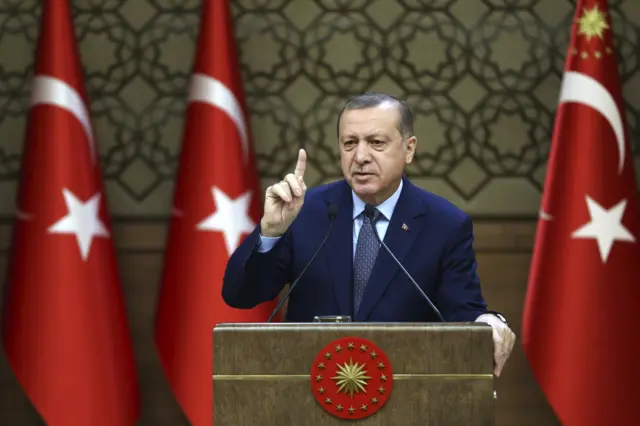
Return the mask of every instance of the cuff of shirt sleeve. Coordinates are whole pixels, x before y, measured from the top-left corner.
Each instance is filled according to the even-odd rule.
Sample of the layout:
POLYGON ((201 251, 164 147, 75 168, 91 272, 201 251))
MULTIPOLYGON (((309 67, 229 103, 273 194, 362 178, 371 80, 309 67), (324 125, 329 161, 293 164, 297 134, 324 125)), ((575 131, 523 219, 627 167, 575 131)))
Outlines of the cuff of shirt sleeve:
POLYGON ((260 253, 264 253, 269 251, 273 248, 280 238, 281 237, 267 237, 260 235, 260 241, 259 245, 258 250, 260 253))
POLYGON ((487 310, 482 314, 490 314, 495 316, 508 326, 509 325, 508 322, 504 316, 500 313, 496 311, 487 310))

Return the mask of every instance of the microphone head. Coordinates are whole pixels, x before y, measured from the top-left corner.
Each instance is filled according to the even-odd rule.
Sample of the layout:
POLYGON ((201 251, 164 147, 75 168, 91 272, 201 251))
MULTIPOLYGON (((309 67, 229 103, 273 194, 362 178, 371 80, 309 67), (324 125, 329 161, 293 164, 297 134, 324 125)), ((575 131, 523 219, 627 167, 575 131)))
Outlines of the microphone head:
POLYGON ((330 219, 332 219, 336 217, 338 213, 338 209, 337 205, 332 203, 333 204, 329 204, 327 210, 327 214, 330 219))

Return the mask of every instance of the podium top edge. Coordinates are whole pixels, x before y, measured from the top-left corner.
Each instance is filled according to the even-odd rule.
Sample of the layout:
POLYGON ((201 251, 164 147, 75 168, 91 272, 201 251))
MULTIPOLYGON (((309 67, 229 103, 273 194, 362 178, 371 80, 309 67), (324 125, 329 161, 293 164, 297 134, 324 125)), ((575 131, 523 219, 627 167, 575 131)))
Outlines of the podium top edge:
POLYGON ((360 322, 340 322, 296 323, 292 322, 278 323, 254 323, 246 322, 244 323, 221 323, 214 326, 213 331, 259 331, 257 330, 283 331, 335 330, 350 331, 420 331, 418 332, 427 331, 431 332, 438 331, 448 332, 457 331, 467 331, 486 332, 492 330, 488 324, 471 322, 421 323, 410 323, 406 322, 392 323, 360 322))

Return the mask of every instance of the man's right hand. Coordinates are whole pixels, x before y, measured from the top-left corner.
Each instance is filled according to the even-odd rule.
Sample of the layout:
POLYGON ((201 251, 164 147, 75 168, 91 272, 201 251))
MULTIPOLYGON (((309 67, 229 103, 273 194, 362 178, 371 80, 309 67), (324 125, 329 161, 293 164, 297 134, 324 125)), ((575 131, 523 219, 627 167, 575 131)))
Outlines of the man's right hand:
POLYGON ((306 167, 306 153, 304 149, 300 149, 296 167, 293 173, 287 174, 283 180, 267 188, 265 196, 265 203, 263 216, 261 220, 261 234, 265 237, 279 237, 284 234, 296 217, 302 207, 307 188, 304 182, 304 174, 306 167))

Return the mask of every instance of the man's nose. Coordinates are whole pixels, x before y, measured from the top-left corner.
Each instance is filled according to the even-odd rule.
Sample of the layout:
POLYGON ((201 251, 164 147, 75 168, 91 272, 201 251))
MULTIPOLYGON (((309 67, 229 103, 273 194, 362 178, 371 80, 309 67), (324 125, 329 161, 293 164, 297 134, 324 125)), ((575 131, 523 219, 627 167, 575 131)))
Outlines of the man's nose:
POLYGON ((369 159, 369 149, 368 145, 366 141, 360 141, 357 146, 356 149, 355 154, 355 158, 354 158, 357 163, 363 163, 368 161, 369 159))

